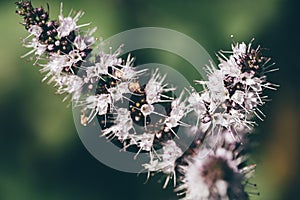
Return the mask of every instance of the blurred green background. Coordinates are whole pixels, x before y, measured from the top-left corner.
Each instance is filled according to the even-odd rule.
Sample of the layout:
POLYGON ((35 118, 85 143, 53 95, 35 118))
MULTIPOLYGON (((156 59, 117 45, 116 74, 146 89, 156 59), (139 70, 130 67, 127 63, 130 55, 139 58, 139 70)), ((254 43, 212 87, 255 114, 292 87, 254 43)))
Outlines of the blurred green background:
MULTIPOLYGON (((98 28, 97 34, 105 38, 125 30, 145 26, 154 26, 170 28, 188 35, 204 46, 212 56, 220 49, 229 49, 232 40, 229 36, 233 33, 236 41, 249 41, 254 37, 262 46, 271 49, 267 52, 276 62, 281 71, 271 74, 269 81, 282 85, 278 92, 267 92, 272 100, 263 109, 267 116, 263 123, 259 122, 260 126, 256 128, 255 137, 256 143, 251 161, 258 163, 257 172, 252 182, 257 183, 261 195, 252 199, 272 200, 293 199, 300 199, 299 190, 300 185, 299 166, 299 97, 300 75, 299 56, 300 52, 299 3, 295 0, 253 0, 203 1, 184 0, 153 1, 129 0, 74 0, 64 2, 64 9, 66 16, 70 9, 81 10, 86 12, 80 23, 90 22, 98 28)), ((42 75, 38 73, 38 68, 31 66, 33 62, 19 57, 29 50, 21 47, 20 40, 27 35, 25 29, 17 23, 22 20, 14 13, 15 7, 12 1, 5 0, 0 3, 0 110, 0 200, 61 200, 97 199, 102 200, 126 199, 139 200, 172 200, 177 198, 171 188, 163 190, 154 178, 144 185, 145 177, 116 171, 105 166, 91 156, 84 147, 78 137, 74 126, 71 110, 66 103, 61 102, 63 97, 54 94, 54 88, 41 83, 42 75)), ((49 1, 32 0, 34 6, 50 4, 50 16, 56 18, 59 11, 59 1, 47 0, 49 1)), ((157 62, 177 67, 181 62, 169 55, 159 56, 152 52, 157 62)), ((146 53, 141 53, 143 62, 153 59, 146 53)))

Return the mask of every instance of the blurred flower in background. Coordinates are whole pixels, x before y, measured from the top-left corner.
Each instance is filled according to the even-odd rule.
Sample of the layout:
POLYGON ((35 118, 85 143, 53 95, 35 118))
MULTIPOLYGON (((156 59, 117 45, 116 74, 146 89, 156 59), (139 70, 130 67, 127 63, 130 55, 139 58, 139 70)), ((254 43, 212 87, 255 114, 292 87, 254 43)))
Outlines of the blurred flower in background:
MULTIPOLYGON (((267 52, 281 70, 270 75, 270 81, 281 85, 279 92, 267 94, 273 101, 267 104, 263 109, 268 118, 256 128, 253 138, 257 141, 252 153, 252 159, 258 164, 256 176, 252 182, 257 183, 260 196, 253 195, 252 199, 276 200, 287 199, 300 199, 297 190, 300 186, 299 167, 299 106, 299 69, 298 65, 299 43, 298 5, 296 1, 267 0, 263 1, 195 1, 172 0, 167 1, 113 0, 91 0, 64 2, 64 8, 66 12, 72 8, 85 11, 85 16, 79 20, 80 24, 91 23, 99 28, 95 34, 105 38, 128 29, 147 26, 165 27, 187 34, 204 46, 212 56, 219 48, 229 49, 232 39, 229 37, 232 33, 237 41, 250 41, 253 37, 265 47, 271 50, 267 52)), ((0 12, 1 31, 0 44, 0 129, 0 199, 8 200, 21 199, 98 199, 105 200, 118 199, 155 200, 178 199, 169 187, 163 191, 157 181, 164 181, 153 178, 147 185, 141 184, 146 180, 143 174, 137 179, 135 174, 128 174, 116 171, 101 164, 87 152, 78 137, 73 122, 71 110, 66 103, 61 103, 63 97, 54 94, 54 89, 44 84, 40 84, 42 76, 32 64, 34 61, 25 62, 18 58, 28 51, 19 44, 27 33, 17 23, 22 20, 14 13, 15 7, 12 1, 1 1, 0 12)), ((159 51, 147 50, 133 53, 138 59, 137 64, 150 61, 163 63, 178 69, 187 68, 189 64, 174 55, 159 51)), ((45 1, 37 0, 32 3, 37 6, 42 5, 46 8, 48 2, 50 6, 50 16, 58 18, 60 2, 51 0, 45 1)), ((191 73, 191 79, 200 79, 191 73)))

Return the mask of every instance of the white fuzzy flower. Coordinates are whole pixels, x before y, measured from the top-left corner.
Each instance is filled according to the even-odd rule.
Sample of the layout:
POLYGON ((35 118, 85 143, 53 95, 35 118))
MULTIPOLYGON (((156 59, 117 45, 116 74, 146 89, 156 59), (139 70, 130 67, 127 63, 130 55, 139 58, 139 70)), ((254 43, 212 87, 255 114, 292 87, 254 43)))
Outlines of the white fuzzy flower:
POLYGON ((161 172, 165 173, 167 176, 165 183, 163 187, 164 188, 166 187, 168 183, 171 178, 174 178, 174 185, 176 184, 175 169, 176 164, 176 160, 181 156, 183 152, 182 151, 173 140, 168 140, 167 142, 163 144, 162 153, 156 154, 151 157, 150 163, 146 164, 143 165, 146 170, 148 170, 149 176, 153 171, 154 173, 161 172))
POLYGON ((142 114, 146 117, 147 116, 148 116, 153 113, 155 109, 153 105, 149 104, 144 104, 140 107, 142 108, 140 109, 142 114))
POLYGON ((236 103, 240 105, 242 105, 244 103, 245 93, 242 91, 238 90, 232 95, 231 100, 232 100, 236 103))
POLYGON ((199 96, 201 95, 199 93, 194 91, 195 92, 192 92, 188 99, 188 103, 192 106, 194 112, 199 116, 200 116, 204 115, 207 111, 203 97, 203 95, 199 96))
POLYGON ((229 59, 226 60, 220 59, 220 64, 218 65, 221 71, 224 75, 230 75, 232 77, 240 77, 241 73, 241 71, 240 67, 237 63, 235 58, 232 56, 230 56, 229 59))
POLYGON ((242 43, 238 44, 240 43, 236 43, 236 45, 232 44, 232 47, 233 55, 236 59, 237 58, 241 57, 246 54, 247 50, 247 46, 243 41, 242 43))
POLYGON ((103 79, 103 76, 106 75, 110 76, 114 78, 118 78, 113 74, 109 73, 109 67, 113 67, 112 68, 113 71, 117 71, 119 70, 114 67, 119 66, 122 64, 122 59, 120 58, 119 57, 121 50, 122 45, 113 53, 112 52, 108 53, 103 52, 105 51, 100 50, 96 57, 96 61, 93 65, 86 68, 86 77, 85 82, 89 82, 89 81, 93 82, 99 80, 99 79, 103 79))
POLYGON ((48 72, 45 76, 42 81, 46 80, 48 77, 52 76, 59 77, 64 67, 66 67, 69 60, 67 55, 60 55, 54 54, 49 58, 49 62, 46 64, 40 64, 40 66, 44 67, 39 71, 42 73, 48 72))
POLYGON ((128 83, 126 82, 122 82, 118 84, 117 83, 116 87, 112 87, 107 89, 107 90, 111 95, 113 103, 114 102, 116 102, 123 99, 124 95, 130 93, 128 86, 128 83))
POLYGON ((225 74, 220 70, 215 68, 211 62, 210 65, 211 66, 207 66, 208 73, 208 80, 206 81, 194 81, 203 85, 208 90, 212 101, 216 103, 221 103, 225 101, 225 100, 229 98, 228 90, 226 88, 223 81, 220 81, 225 79, 225 74))
POLYGON ((69 16, 68 17, 64 17, 62 11, 63 13, 63 4, 61 3, 60 13, 59 18, 59 22, 60 24, 58 28, 57 29, 58 37, 60 38, 68 36, 70 33, 71 32, 78 28, 89 25, 89 24, 78 25, 76 24, 79 19, 84 13, 80 11, 76 14, 74 18, 73 18, 69 16))
POLYGON ((210 74, 208 78, 207 84, 207 87, 211 93, 211 97, 213 101, 218 102, 224 102, 227 98, 228 100, 228 92, 224 85, 223 81, 220 80, 224 80, 224 74, 219 70, 215 70, 214 73, 210 74))
POLYGON ((252 110, 256 108, 258 104, 259 105, 260 104, 259 99, 257 94, 253 92, 247 92, 245 95, 245 108, 248 110, 252 110))
POLYGON ((138 155, 140 151, 145 151, 149 152, 153 150, 153 145, 155 134, 146 132, 142 133, 144 134, 135 134, 131 135, 132 143, 129 145, 138 145, 136 146, 140 149, 139 150, 137 154, 138 155))
POLYGON ((135 134, 135 130, 134 129, 132 120, 130 115, 130 111, 124 108, 119 108, 115 111, 117 111, 117 116, 115 120, 114 119, 114 124, 116 124, 108 128, 103 130, 102 133, 105 136, 109 136, 107 137, 111 138, 115 137, 122 142, 123 141, 131 138, 130 136, 131 134, 135 134))
POLYGON ((72 66, 77 63, 77 62, 82 61, 82 56, 81 58, 80 51, 78 50, 73 50, 68 53, 70 54, 67 54, 68 58, 68 62, 65 65, 69 67, 71 70, 71 66, 72 66))
POLYGON ((210 127, 211 121, 212 120, 211 116, 211 112, 215 110, 215 105, 210 99, 208 90, 204 90, 203 92, 202 90, 201 96, 198 92, 193 91, 188 98, 188 102, 192 112, 196 115, 197 119, 197 121, 191 132, 195 133, 200 130, 204 132, 210 127))
POLYGON ((213 123, 216 125, 223 127, 229 128, 232 124, 236 122, 235 117, 231 115, 228 113, 214 113, 213 116, 213 123))
POLYGON ((92 83, 96 82, 99 78, 102 78, 101 74, 102 75, 103 73, 102 72, 108 73, 108 67, 104 66, 102 66, 96 63, 94 66, 91 66, 87 67, 86 71, 86 75, 85 82, 87 83, 91 82, 92 83))
POLYGON ((28 30, 28 32, 32 34, 33 35, 38 38, 43 31, 43 30, 40 26, 34 25, 32 25, 28 30))
POLYGON ((171 131, 172 129, 172 128, 176 127, 179 125, 185 126, 189 126, 189 125, 182 122, 181 121, 181 120, 190 110, 186 103, 188 99, 184 99, 183 101, 183 97, 184 93, 182 92, 179 97, 172 101, 171 106, 171 111, 169 115, 165 120, 165 124, 171 131))
MULTIPOLYGON (((62 55, 56 54, 52 54, 49 59, 49 62, 46 64, 41 64, 39 65, 43 67, 40 71, 41 73, 45 73, 48 72, 45 76, 42 81, 44 81, 50 77, 51 76, 57 77, 61 76, 63 69, 66 68, 72 72, 73 75, 74 73, 71 68, 77 62, 82 60, 82 56, 81 58, 80 53, 78 50, 73 50, 68 54, 62 55)), ((54 80, 50 79, 50 83, 51 82, 54 80)))
POLYGON ((61 38, 69 35, 71 31, 75 30, 76 26, 76 22, 73 18, 69 17, 64 18, 61 16, 59 17, 60 25, 57 29, 58 33, 58 37, 61 38))
POLYGON ((136 79, 146 72, 147 70, 148 69, 138 70, 134 69, 133 65, 134 59, 134 58, 129 55, 131 54, 129 54, 125 63, 126 64, 120 64, 118 65, 122 68, 118 70, 116 70, 117 78, 119 78, 124 81, 132 81, 136 79))
POLYGON ((262 82, 263 82, 260 78, 254 77, 246 77, 246 80, 244 81, 247 86, 251 87, 251 89, 255 92, 261 92, 262 90, 262 82))
POLYGON ((162 102, 161 97, 164 97, 168 99, 170 99, 172 98, 162 94, 162 93, 172 91, 173 91, 177 88, 166 88, 167 86, 167 84, 163 84, 164 81, 166 77, 166 75, 162 76, 159 73, 158 69, 156 69, 154 73, 152 75, 150 79, 146 85, 145 89, 146 97, 146 101, 150 104, 159 103, 157 102, 162 102))
MULTIPOLYGON (((213 119, 213 123, 215 128, 223 127, 227 129, 229 129, 232 127, 246 127, 250 130, 254 123, 253 121, 249 121, 246 117, 244 112, 242 112, 239 110, 231 109, 229 113, 215 113, 212 115, 213 119)), ((238 143, 238 140, 237 141, 238 143)))
POLYGON ((91 110, 90 114, 88 117, 88 122, 90 122, 97 114, 100 115, 106 115, 109 107, 112 103, 111 97, 110 94, 98 94, 94 95, 87 97, 84 103, 86 109, 87 109, 91 110))
MULTIPOLYGON (((65 94, 63 93, 71 94, 72 96, 72 100, 74 100, 76 102, 79 98, 81 94, 81 90, 84 83, 82 79, 82 78, 79 77, 75 75, 64 75, 66 76, 61 76, 57 77, 55 86, 58 86, 57 93, 60 94, 65 94)), ((64 100, 66 100, 67 96, 64 100)))
POLYGON ((87 32, 85 35, 79 35, 75 37, 74 42, 73 42, 76 48, 82 51, 86 49, 88 47, 89 47, 95 43, 95 39, 92 35, 96 30, 96 28, 93 29, 88 31, 87 32))
POLYGON ((119 57, 121 53, 122 46, 121 46, 114 52, 110 51, 110 53, 106 53, 103 51, 102 50, 98 53, 97 58, 98 60, 99 58, 99 62, 96 62, 103 66, 107 66, 105 67, 112 66, 118 66, 122 64, 122 59, 119 57))
POLYGON ((30 40, 32 41, 26 41, 26 39, 24 39, 24 46, 27 48, 33 48, 32 50, 22 56, 22 58, 23 58, 33 53, 38 56, 37 59, 42 56, 45 52, 47 48, 48 47, 44 44, 41 44, 39 41, 38 37, 34 37, 30 40))

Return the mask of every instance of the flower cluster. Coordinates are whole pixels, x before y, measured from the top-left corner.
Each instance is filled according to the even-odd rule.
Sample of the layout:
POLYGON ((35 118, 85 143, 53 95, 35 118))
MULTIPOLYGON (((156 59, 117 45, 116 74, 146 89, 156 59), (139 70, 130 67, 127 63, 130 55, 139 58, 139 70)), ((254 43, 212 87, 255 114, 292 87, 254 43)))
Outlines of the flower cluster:
POLYGON ((159 70, 140 69, 134 66, 134 58, 129 54, 125 60, 122 56, 122 46, 115 50, 111 49, 107 52, 103 49, 94 48, 95 40, 92 35, 96 29, 84 31, 80 29, 90 24, 76 24, 84 12, 70 13, 68 17, 63 17, 62 6, 57 20, 50 20, 48 12, 41 7, 35 9, 29 1, 21 1, 17 3, 17 13, 24 18, 23 24, 30 35, 24 41, 24 46, 33 49, 23 56, 34 55, 36 65, 41 67, 40 71, 45 74, 43 81, 47 80, 57 88, 57 93, 71 98, 74 106, 80 107, 82 113, 81 118, 81 125, 86 126, 95 120, 99 122, 102 130, 101 135, 118 145, 125 151, 131 148, 136 152, 136 158, 141 152, 149 155, 149 162, 143 165, 144 169, 148 172, 148 176, 158 173, 164 173, 166 178, 163 188, 167 187, 169 181, 173 179, 175 190, 183 200, 240 199, 248 199, 249 196, 245 189, 256 166, 247 164, 247 156, 243 154, 247 141, 247 133, 251 132, 254 125, 253 116, 262 119, 264 115, 260 108, 265 102, 264 89, 276 89, 277 85, 267 82, 266 73, 274 71, 269 69, 274 64, 269 64, 270 58, 264 57, 261 47, 253 48, 252 43, 236 43, 232 45, 232 50, 228 52, 220 51, 218 55, 219 61, 218 68, 211 63, 207 68, 208 80, 196 80, 195 83, 203 85, 204 90, 199 93, 194 88, 178 91, 176 87, 168 83, 167 74, 161 74, 159 70), (185 134, 191 140, 190 144, 184 144, 178 133, 185 134), (197 120, 186 120, 192 118, 197 120))
POLYGON ((107 52, 102 47, 93 49, 93 56, 92 51, 95 41, 92 35, 95 29, 83 32, 81 28, 90 24, 78 25, 77 23, 83 12, 71 12, 69 16, 63 17, 62 4, 58 20, 50 20, 48 12, 41 8, 33 8, 31 1, 21 1, 17 3, 17 13, 24 18, 23 24, 30 35, 24 41, 24 46, 33 49, 24 56, 33 54, 37 64, 41 67, 40 71, 45 74, 43 81, 48 80, 48 84, 54 82, 58 94, 65 94, 65 99, 70 96, 74 105, 82 108, 81 124, 85 126, 97 119, 102 129, 102 135, 125 148, 132 146, 137 148, 137 155, 141 152, 149 152, 152 156, 156 150, 163 148, 164 144, 177 135, 178 126, 188 126, 180 120, 189 112, 185 107, 186 101, 181 93, 177 98, 174 93, 176 87, 169 86, 166 80, 167 75, 162 75, 158 69, 151 71, 144 69, 138 70, 134 65, 134 59, 129 54, 126 59, 122 59, 122 46, 115 50, 111 49, 107 52), (142 76, 148 77, 148 82, 144 84, 138 79, 142 76))
POLYGON ((24 18, 23 24, 29 33, 29 36, 25 38, 23 42, 25 47, 33 49, 23 56, 24 57, 33 54, 36 60, 35 63, 41 67, 40 71, 46 74, 42 81, 48 80, 48 84, 53 82, 58 89, 57 91, 60 95, 65 93, 71 95, 73 99, 78 99, 84 81, 79 77, 76 74, 82 63, 86 58, 92 49, 91 47, 95 41, 91 34, 96 30, 94 29, 82 33, 79 28, 89 24, 77 25, 77 22, 84 12, 78 12, 72 17, 75 13, 70 13, 70 16, 64 17, 62 11, 62 3, 59 20, 50 20, 48 11, 45 11, 44 7, 34 8, 30 1, 21 1, 16 3, 18 10, 15 12, 24 18), (38 63, 39 61, 43 61, 46 60, 46 62, 38 63))
POLYGON ((214 127, 222 127, 227 131, 222 131, 231 134, 233 141, 237 141, 242 139, 245 133, 250 131, 255 123, 256 122, 250 120, 254 115, 262 120, 265 116, 259 107, 263 105, 267 97, 263 93, 263 89, 269 89, 276 90, 277 85, 267 82, 266 77, 266 73, 273 71, 278 69, 267 70, 275 64, 269 64, 271 59, 263 56, 259 45, 256 49, 252 48, 252 42, 247 45, 244 43, 232 45, 231 55, 227 57, 222 53, 225 51, 220 51, 218 56, 220 61, 219 68, 215 68, 212 64, 207 67, 208 73, 208 81, 194 81, 203 85, 205 89, 200 95, 194 92, 190 97, 189 101, 193 106, 198 118, 204 123, 210 123, 214 125, 214 127))
POLYGON ((233 45, 228 57, 224 56, 224 51, 220 51, 218 55, 220 63, 217 68, 212 65, 207 66, 208 76, 208 81, 194 81, 204 86, 204 90, 199 94, 193 90, 190 94, 188 101, 193 110, 194 114, 198 119, 197 125, 199 136, 196 136, 193 144, 191 145, 192 153, 187 153, 177 160, 177 167, 180 180, 176 191, 181 195, 183 200, 206 199, 248 199, 249 197, 245 189, 248 183, 248 180, 254 172, 255 165, 247 165, 247 161, 246 156, 240 153, 246 146, 247 133, 250 133, 255 122, 250 120, 255 116, 262 120, 263 114, 259 107, 264 104, 267 97, 263 94, 263 89, 270 89, 275 90, 277 86, 266 81, 266 73, 273 71, 278 69, 267 70, 275 64, 268 64, 270 60, 262 55, 262 51, 260 47, 254 49, 251 44, 237 43, 233 45))

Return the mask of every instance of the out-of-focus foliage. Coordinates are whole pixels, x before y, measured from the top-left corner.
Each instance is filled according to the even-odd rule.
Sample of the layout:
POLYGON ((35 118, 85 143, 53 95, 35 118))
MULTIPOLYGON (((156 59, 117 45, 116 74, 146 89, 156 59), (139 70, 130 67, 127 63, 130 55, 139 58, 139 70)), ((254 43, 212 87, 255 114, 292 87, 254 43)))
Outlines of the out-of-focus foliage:
MULTIPOLYGON (((299 14, 297 1, 263 0, 248 1, 244 0, 217 1, 175 0, 162 1, 156 0, 149 1, 131 0, 89 0, 83 1, 63 1, 66 15, 71 8, 84 10, 86 13, 80 23, 90 22, 98 28, 97 34, 104 38, 128 29, 146 26, 154 26, 170 28, 189 35, 205 47, 211 55, 220 49, 229 49, 232 40, 229 36, 234 33, 236 41, 250 41, 254 36, 257 42, 270 49, 268 53, 276 61, 280 71, 271 75, 271 81, 282 85, 278 92, 269 93, 273 100, 264 108, 267 118, 256 130, 254 137, 257 141, 253 159, 258 164, 257 173, 253 181, 257 183, 261 196, 257 198, 254 194, 253 199, 275 200, 284 199, 298 199, 299 178, 299 134, 299 93, 299 55, 299 14)), ((162 190, 160 184, 156 184, 157 179, 152 179, 147 185, 143 185, 144 177, 115 171, 103 165, 93 158, 85 149, 78 138, 73 122, 71 110, 66 103, 62 103, 62 97, 53 94, 54 89, 40 82, 41 76, 32 61, 21 60, 20 56, 28 51, 19 44, 27 32, 17 23, 22 20, 14 13, 15 7, 12 1, 0 1, 0 22, 1 26, 0 49, 0 193, 0 199, 8 200, 57 199, 99 199, 103 200, 120 199, 144 200, 157 199, 177 199, 170 189, 162 190)), ((150 52, 148 56, 146 52, 137 54, 142 58, 136 62, 156 61, 176 67, 184 67, 186 63, 173 55, 150 52)), ((59 12, 59 1, 31 1, 35 6, 44 5, 48 2, 50 6, 50 16, 56 18, 59 12)))

